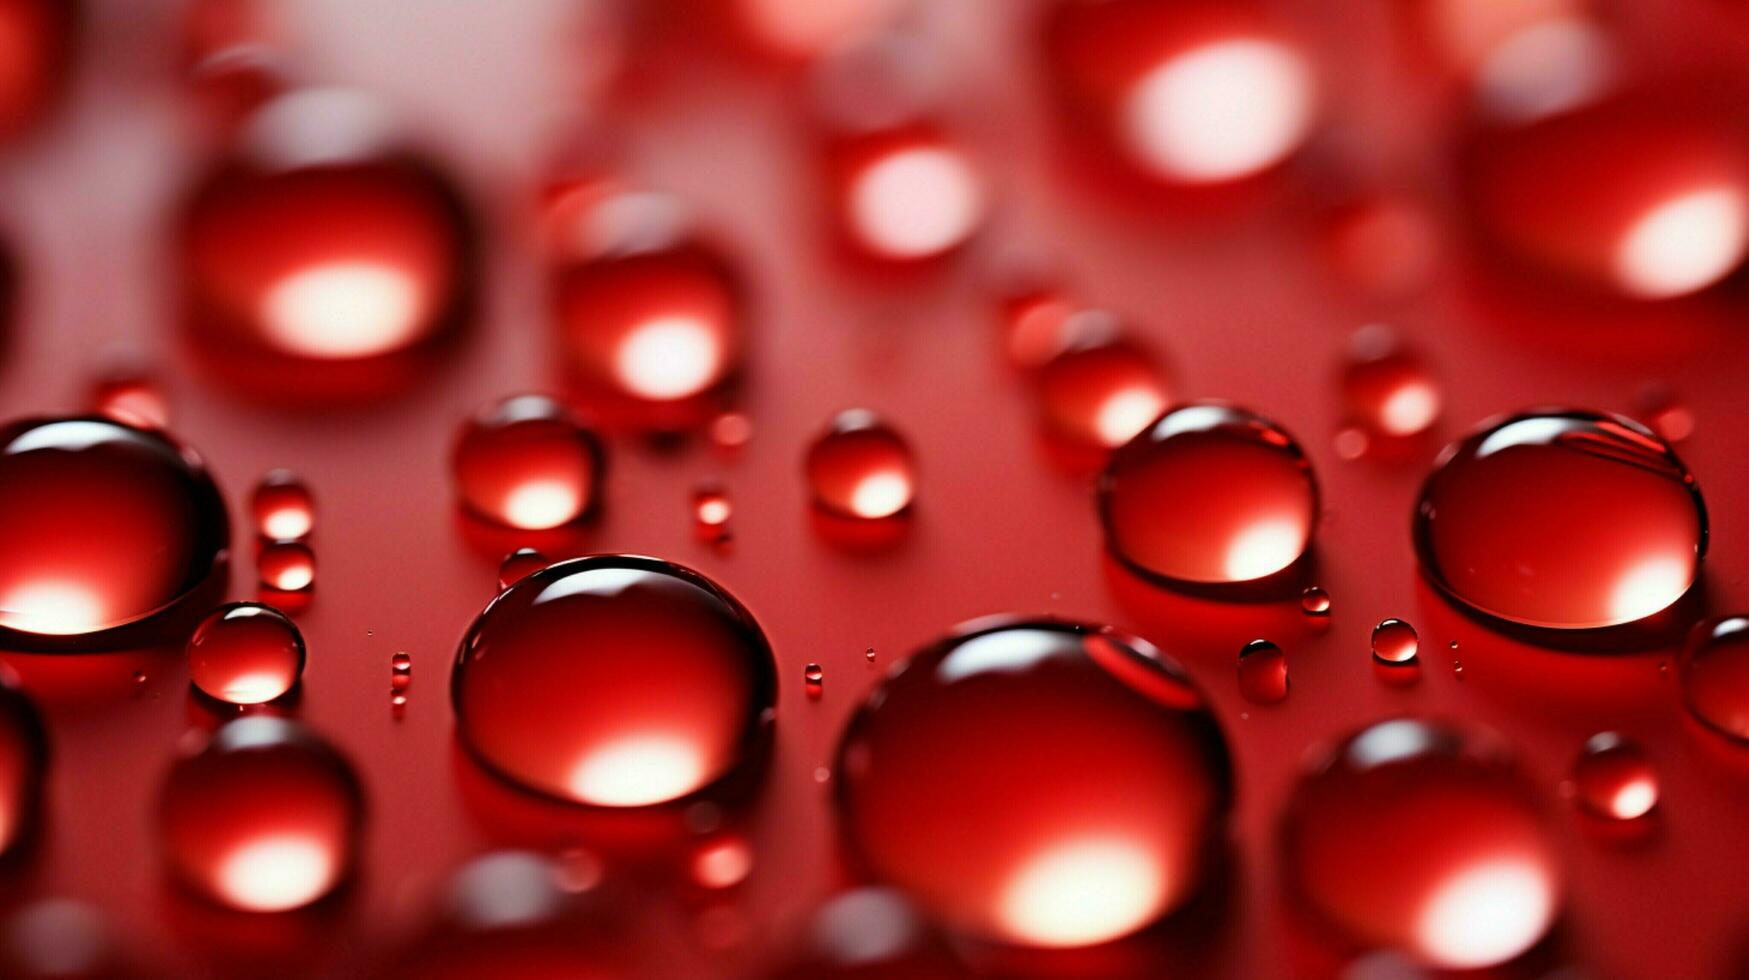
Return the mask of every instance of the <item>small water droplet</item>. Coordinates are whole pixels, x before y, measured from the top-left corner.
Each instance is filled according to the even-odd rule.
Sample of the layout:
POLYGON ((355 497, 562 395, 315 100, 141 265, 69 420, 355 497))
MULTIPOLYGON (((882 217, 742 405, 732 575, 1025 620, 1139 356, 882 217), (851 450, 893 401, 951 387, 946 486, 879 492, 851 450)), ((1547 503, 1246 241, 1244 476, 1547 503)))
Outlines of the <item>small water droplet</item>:
POLYGON ((717 416, 711 423, 710 434, 712 440, 719 450, 732 453, 741 449, 750 441, 753 431, 751 420, 746 415, 736 412, 726 412, 717 416))
POLYGON ((1459 680, 1463 680, 1464 672, 1465 669, 1461 661, 1454 660, 1452 663, 1452 669, 1455 677, 1459 680))
POLYGON ((1328 616, 1331 608, 1331 600, 1329 594, 1322 587, 1312 586, 1305 589, 1301 595, 1301 609, 1307 616, 1318 617, 1328 616))
POLYGON ((406 651, 398 651, 391 656, 391 667, 393 672, 397 674, 410 674, 412 670, 412 658, 406 651))
POLYGON ((522 395, 501 400, 480 410, 463 425, 450 461, 458 499, 469 512, 491 523, 521 530, 547 530, 582 520, 593 512, 599 501, 606 454, 599 438, 559 402, 542 395, 522 395))
POLYGON ((257 566, 260 583, 264 588, 279 592, 297 593, 312 589, 315 577, 315 557, 312 549, 305 543, 298 541, 269 541, 262 544, 257 555, 257 566))
POLYGON ((1241 692, 1247 699, 1257 703, 1276 703, 1286 699, 1289 684, 1288 667, 1284 653, 1277 645, 1267 640, 1259 639, 1249 642, 1239 653, 1237 663, 1238 680, 1241 692))
POLYGON ((271 540, 296 540, 306 538, 314 527, 314 501, 310 490, 296 474, 287 469, 274 469, 263 475, 254 488, 251 498, 251 507, 257 531, 261 537, 271 540))
POLYGON ((823 766, 819 766, 814 769, 813 774, 813 778, 816 783, 825 783, 830 779, 831 773, 827 767, 823 766))
POLYGON ((124 424, 145 429, 163 429, 168 426, 170 413, 167 398, 153 377, 143 369, 131 366, 122 366, 101 375, 93 382, 91 405, 95 412, 124 424))
POLYGON ((726 491, 720 484, 709 482, 697 486, 692 493, 692 508, 696 531, 701 540, 711 542, 723 539, 728 534, 728 524, 733 512, 732 503, 726 491))
POLYGON ((1347 363, 1342 376, 1342 394, 1347 421, 1375 437, 1387 440, 1406 440, 1427 430, 1438 420, 1442 406, 1441 390, 1419 358, 1406 348, 1392 329, 1376 323, 1357 330, 1350 338, 1347 363))
MULTIPOLYGON (((215 699, 237 705, 261 704, 283 696, 297 684, 306 663, 305 643, 297 626, 280 611, 252 601, 225 604, 207 616, 194 631, 185 649, 192 683, 203 693, 215 699)), ((136 680, 143 680, 144 674, 136 674, 136 680)))
POLYGON ((804 678, 806 691, 810 698, 817 699, 822 695, 824 675, 821 664, 809 662, 804 669, 804 678))
POLYGON ((533 548, 523 547, 505 556, 499 567, 498 579, 501 590, 507 589, 531 573, 549 564, 549 560, 544 554, 533 548))
POLYGON ((874 647, 868 647, 865 652, 865 657, 868 662, 873 663, 876 659, 876 651, 874 647))
POLYGON ((1573 767, 1572 780, 1577 801, 1592 813, 1608 819, 1633 820, 1648 814, 1658 802, 1660 791, 1657 774, 1638 743, 1615 732, 1602 732, 1588 739, 1573 767))
POLYGON ((830 513, 853 518, 876 519, 894 516, 911 505, 916 489, 917 474, 910 446, 898 432, 873 412, 858 409, 841 412, 809 448, 804 468, 816 504, 830 513))
POLYGON ((1378 661, 1389 664, 1404 664, 1413 662, 1417 659, 1419 646, 1417 633, 1413 626, 1401 619, 1387 618, 1378 623, 1372 631, 1371 640, 1372 654, 1378 661))

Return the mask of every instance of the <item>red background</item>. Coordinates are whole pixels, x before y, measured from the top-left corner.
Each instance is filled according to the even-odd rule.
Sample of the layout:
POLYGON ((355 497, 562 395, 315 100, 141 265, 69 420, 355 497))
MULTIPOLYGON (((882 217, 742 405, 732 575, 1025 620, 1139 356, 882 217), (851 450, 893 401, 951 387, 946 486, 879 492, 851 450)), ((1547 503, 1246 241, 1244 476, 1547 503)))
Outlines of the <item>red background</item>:
MULTIPOLYGON (((862 652, 873 645, 882 667, 959 622, 993 612, 1051 612, 1135 629, 1184 661, 1213 697, 1231 737, 1240 778, 1233 894, 1194 962, 1228 976, 1327 971, 1341 956, 1295 926, 1275 875, 1274 822, 1308 746, 1390 713, 1433 713, 1492 725, 1520 744, 1529 774, 1547 789, 1570 862, 1570 895, 1552 957, 1601 976, 1716 975, 1741 967, 1748 936, 1749 759, 1685 721, 1663 655, 1597 658, 1533 651, 1456 616, 1419 583, 1407 531, 1413 495, 1427 463, 1341 462, 1332 451, 1341 345, 1352 327, 1383 317, 1424 350, 1445 388, 1444 439, 1497 412, 1549 403, 1627 410, 1645 381, 1670 382, 1699 417, 1684 453, 1714 518, 1704 586, 1715 612, 1749 604, 1749 429, 1741 424, 1748 298, 1740 281, 1695 302, 1633 308, 1526 299, 1453 245, 1432 288, 1410 303, 1382 309, 1343 295, 1316 261, 1314 204, 1334 173, 1425 189, 1448 202, 1449 95, 1397 42, 1384 4, 1297 4, 1330 81, 1330 117, 1308 156, 1269 193, 1208 215, 1120 194, 1088 174, 1049 118, 1034 56, 1033 5, 987 0, 926 5, 916 18, 956 72, 952 116, 1001 198, 987 238, 958 264, 911 279, 872 278, 834 253, 814 180, 815 154, 796 75, 750 63, 684 23, 652 27, 630 60, 631 78, 596 104, 583 96, 577 4, 543 0, 479 3, 317 0, 277 6, 291 60, 307 78, 361 84, 389 96, 459 175, 487 230, 486 304, 470 344, 413 391, 381 404, 335 412, 288 411, 242 400, 188 370, 170 314, 166 233, 174 200, 202 153, 173 83, 174 6, 117 0, 91 4, 70 99, 39 134, 0 157, 0 202, 23 271, 22 304, 0 357, 0 416, 80 409, 105 344, 125 341, 155 358, 173 403, 173 429, 209 457, 243 529, 246 489, 269 466, 295 467, 318 494, 318 595, 298 617, 311 649, 299 713, 351 755, 371 794, 364 868, 342 911, 302 938, 309 972, 339 971, 418 921, 448 869, 484 849, 531 839, 490 816, 454 755, 446 676, 457 638, 493 591, 497 554, 460 533, 447 482, 446 453, 458 420, 484 400, 557 383, 529 205, 545 161, 579 120, 601 122, 629 180, 686 196, 737 249, 756 298, 746 407, 756 432, 740 458, 615 442, 604 514, 580 548, 667 556, 714 576, 753 609, 774 642, 783 684, 773 767, 748 823, 757 862, 749 883, 725 900, 746 940, 714 953, 686 905, 649 892, 638 934, 666 938, 654 970, 702 976, 755 964, 841 882, 827 789, 815 782, 847 714, 876 679, 862 652), (1325 491, 1317 579, 1334 597, 1331 629, 1314 636, 1291 609, 1205 604, 1125 585, 1104 559, 1087 477, 1055 470, 1039 445, 1027 390, 1000 359, 982 266, 1009 244, 1047 254, 1082 292, 1131 315, 1172 364, 1175 396, 1230 398, 1278 419, 1306 445, 1325 491), (884 411, 915 443, 923 479, 914 524, 899 547, 876 556, 843 553, 813 530, 799 464, 807 439, 840 407, 884 411), (1664 780, 1659 833, 1633 848, 1598 840, 1555 794, 1585 736, 1605 727, 1640 737, 1664 780), (1408 691, 1379 684, 1366 654, 1369 626, 1390 615, 1421 628, 1427 676, 1408 691), (1232 667, 1240 644, 1264 634, 1288 650, 1293 692, 1279 707, 1244 703, 1232 667), (694 539, 687 506, 693 485, 720 476, 735 500, 733 552, 721 555, 694 539), (416 677, 403 720, 388 710, 389 655, 410 651, 416 677), (800 677, 805 661, 825 665, 825 697, 808 701, 800 677)), ((47 835, 34 859, 0 885, 6 898, 66 894, 98 903, 129 947, 181 973, 211 968, 215 918, 172 898, 157 863, 148 811, 177 738, 193 718, 179 656, 155 654, 136 693, 133 658, 107 656, 33 666, 55 739, 47 835)), ((1737 4, 1697 0, 1614 11, 1634 73, 1685 63, 1749 64, 1749 17, 1737 4)), ((232 595, 249 595, 253 562, 239 547, 232 595)))

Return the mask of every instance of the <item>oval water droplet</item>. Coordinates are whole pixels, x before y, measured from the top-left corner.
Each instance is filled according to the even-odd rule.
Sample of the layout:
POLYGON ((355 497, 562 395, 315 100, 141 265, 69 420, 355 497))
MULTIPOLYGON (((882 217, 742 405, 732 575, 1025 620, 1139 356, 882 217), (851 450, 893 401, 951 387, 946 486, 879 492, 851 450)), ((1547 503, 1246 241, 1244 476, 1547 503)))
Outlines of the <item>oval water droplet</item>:
POLYGON ((523 530, 546 530, 588 517, 598 504, 606 457, 601 441, 568 410, 548 396, 524 395, 505 399, 481 409, 463 425, 452 454, 451 471, 459 500, 470 513, 495 524, 523 530))
POLYGON ((1378 661, 1385 664, 1398 665, 1414 663, 1417 659, 1419 646, 1417 632, 1411 624, 1397 618, 1387 618, 1376 624, 1371 635, 1371 646, 1373 657, 1378 661))
POLYGON ((1665 442, 1636 423, 1614 416, 1573 409, 1522 413, 1488 425, 1448 448, 1422 488, 1414 520, 1414 543, 1425 574, 1447 594, 1484 614, 1527 626, 1569 630, 1605 627, 1638 621, 1669 608, 1694 585, 1706 547, 1708 525, 1704 503, 1688 469, 1665 442))
POLYGON ((747 760, 768 731, 776 693, 775 663, 762 629, 733 597, 702 575, 665 561, 631 556, 596 556, 560 562, 530 574, 501 594, 474 621, 460 647, 451 686, 460 740, 487 766, 521 785, 571 802, 619 807, 652 805, 688 796, 718 781, 747 760))
POLYGON ((1201 693, 1180 668, 1145 641, 1106 629, 1063 622, 1006 620, 976 622, 918 652, 888 678, 851 719, 837 752, 838 801, 846 834, 866 868, 914 896, 931 916, 962 931, 1024 946, 1067 947, 1097 944, 1136 932, 1182 904, 1198 889, 1221 837, 1231 797, 1232 770, 1224 738, 1201 693))
POLYGON ((916 468, 910 447, 900 434, 872 411, 848 410, 835 417, 830 427, 813 442, 806 455, 805 470, 815 503, 831 513, 852 518, 875 519, 893 516, 909 507, 916 491, 916 468))
POLYGON ((280 611, 255 602, 236 602, 219 607, 199 624, 188 643, 186 650, 191 682, 203 693, 218 700, 238 705, 261 704, 283 696, 297 684, 306 663, 305 645, 299 628, 280 611))
POLYGON ((498 578, 500 589, 507 589, 531 573, 550 564, 546 556, 537 550, 525 547, 508 554, 500 564, 498 578))

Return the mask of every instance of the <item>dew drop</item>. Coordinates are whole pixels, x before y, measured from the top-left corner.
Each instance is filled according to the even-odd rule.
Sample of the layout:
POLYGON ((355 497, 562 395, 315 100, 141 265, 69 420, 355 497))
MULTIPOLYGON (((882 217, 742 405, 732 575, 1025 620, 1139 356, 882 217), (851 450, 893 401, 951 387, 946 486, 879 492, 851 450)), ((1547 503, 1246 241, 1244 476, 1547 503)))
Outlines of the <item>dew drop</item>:
POLYGON ((297 626, 280 611, 256 602, 235 602, 217 608, 199 624, 188 643, 186 650, 191 681, 201 692, 220 701, 240 705, 261 704, 283 696, 297 684, 305 665, 306 653, 303 637, 297 626))
POLYGON ((870 647, 865 650, 865 657, 868 662, 871 663, 875 662, 876 658, 876 651, 874 647, 870 647))
POLYGON ((277 912, 303 907, 329 894, 346 878, 358 851, 363 809, 362 788, 350 764, 331 745, 297 722, 265 715, 250 715, 224 725, 202 746, 176 760, 165 782, 159 808, 161 842, 169 869, 190 890, 222 905, 251 912, 277 912))
POLYGON ((1417 632, 1411 624, 1397 618, 1387 618, 1376 624, 1371 635, 1372 656, 1381 663, 1397 665, 1413 663, 1417 660, 1419 645, 1417 632))
POLYGON ((830 513, 853 518, 876 519, 894 516, 910 506, 916 490, 916 466, 909 444, 898 432, 873 412, 857 409, 841 412, 808 449, 804 468, 816 504, 830 513))
POLYGON ((538 550, 524 547, 506 555, 500 565, 498 577, 500 590, 507 589, 531 573, 550 564, 549 559, 538 550))
POLYGON ((272 540, 296 540, 306 538, 313 530, 315 517, 313 496, 308 488, 296 474, 286 469, 274 469, 265 474, 256 485, 251 498, 251 506, 258 534, 264 538, 272 540))
POLYGON ((1749 743, 1749 617, 1733 615, 1701 622, 1690 633, 1677 662, 1679 683, 1684 701, 1692 715, 1706 726, 1733 739, 1749 743))
POLYGON ((514 782, 567 801, 613 807, 645 806, 683 798, 721 779, 749 757, 767 733, 776 692, 775 664, 764 633, 737 600, 700 574, 661 560, 628 556, 595 556, 560 562, 530 574, 504 592, 475 619, 460 647, 451 685, 459 738, 483 763, 514 782))
POLYGON ((1154 422, 1168 406, 1169 394, 1165 373, 1155 356, 1124 332, 1118 320, 1107 312, 1090 310, 1073 314, 1063 326, 1065 337, 1062 347, 1042 363, 1034 380, 1044 427, 1051 435, 1072 445, 1104 449, 1123 445, 1154 422))
POLYGON ((257 554, 257 568, 261 585, 271 591, 289 593, 303 592, 312 589, 315 579, 315 558, 313 550, 305 543, 298 541, 269 541, 262 544, 257 554))
POLYGON ((933 918, 968 933, 1024 946, 1069 947, 1102 943, 1140 930, 1186 901, 1201 885, 1208 855, 1216 850, 1231 799, 1232 770, 1224 738, 1200 691, 1177 665, 1144 641, 1106 629, 1063 622, 1005 620, 976 622, 914 654, 852 717, 836 756, 842 825, 865 868, 916 898, 933 918))
POLYGON ((1249 701, 1262 704, 1276 703, 1286 699, 1288 691, 1288 665, 1283 651, 1275 643, 1259 639, 1250 642, 1240 651, 1237 662, 1238 681, 1241 692, 1249 701))
POLYGON ((606 456, 600 440, 560 403, 541 395, 522 395, 501 400, 480 410, 463 425, 452 455, 451 468, 458 499, 469 512, 493 524, 524 530, 545 530, 572 523, 590 515, 598 503, 606 456))
POLYGON ((1443 401, 1440 389, 1421 359, 1408 349, 1388 327, 1375 324, 1357 330, 1349 340, 1348 359, 1342 373, 1342 393, 1346 419, 1366 430, 1371 436, 1386 439, 1407 439, 1429 430, 1439 418, 1443 401))
POLYGON ((1517 415, 1490 424, 1448 448, 1422 488, 1414 520, 1414 540, 1424 573, 1447 594, 1482 613, 1514 623, 1556 629, 1588 629, 1630 623, 1663 611, 1684 595, 1696 580, 1708 537, 1706 511, 1693 477, 1667 444, 1637 424, 1616 416, 1580 411, 1542 411, 1517 415))
POLYGON ((42 719, 34 703, 18 683, 9 668, 0 664, 0 856, 8 856, 22 843, 31 837, 39 822, 48 757, 48 735, 42 719))
POLYGON ((1137 570, 1170 581, 1209 585, 1231 585, 1267 579, 1293 566, 1307 551, 1318 512, 1318 492, 1308 459, 1289 435, 1273 422, 1236 406, 1199 402, 1170 411, 1112 454, 1099 480, 1098 504, 1110 549, 1137 570))
POLYGON ((1331 600, 1327 591, 1317 586, 1310 586, 1301 592, 1301 609, 1308 617, 1324 617, 1329 615, 1331 607, 1331 600))
POLYGON ((22 419, 0 426, 0 634, 28 641, 90 646, 103 632, 141 621, 176 604, 209 581, 224 566, 230 531, 224 503, 201 458, 162 433, 140 430, 104 418, 22 419))
POLYGON ((1563 878, 1556 848, 1537 799, 1502 747, 1480 735, 1411 718, 1374 723, 1326 751, 1296 786, 1283 820, 1283 863, 1289 884, 1321 917, 1363 946, 1396 949, 1430 966, 1451 969, 1481 968, 1508 961, 1538 942, 1556 917, 1562 900, 1563 878))
POLYGON ((474 249, 469 221, 451 181, 424 157, 406 147, 383 107, 358 92, 316 88, 290 91, 264 104, 243 123, 236 146, 209 169, 192 191, 179 228, 183 318, 201 353, 243 385, 305 399, 370 393, 387 383, 408 381, 424 366, 417 356, 459 331, 470 315, 474 249))
POLYGON ((1614 820, 1633 820, 1646 815, 1657 805, 1660 789, 1657 774, 1638 743, 1615 732, 1602 732, 1588 739, 1574 765, 1572 776, 1577 802, 1595 815, 1614 820))

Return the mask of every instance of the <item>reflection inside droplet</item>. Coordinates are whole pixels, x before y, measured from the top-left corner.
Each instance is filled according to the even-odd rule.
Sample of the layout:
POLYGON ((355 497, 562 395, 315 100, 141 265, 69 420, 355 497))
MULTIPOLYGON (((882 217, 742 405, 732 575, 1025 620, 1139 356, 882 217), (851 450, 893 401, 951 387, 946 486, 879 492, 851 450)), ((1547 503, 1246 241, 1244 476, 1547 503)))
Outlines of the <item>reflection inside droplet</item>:
POLYGON ((218 873, 217 887, 231 904, 247 910, 266 912, 286 910, 306 905, 329 890, 336 875, 330 848, 324 842, 301 836, 288 835, 246 841, 226 858, 218 873))
POLYGON ((1136 847, 1120 837, 1095 836, 1055 844, 1017 869, 1000 900, 1000 914, 1007 930, 1039 946, 1081 946, 1109 940, 1130 933, 1158 915, 1166 893, 1166 874, 1150 849, 1136 847))
POLYGON ((717 335, 706 323, 689 316, 663 316, 646 322, 628 332, 617 348, 615 370, 623 386, 638 396, 655 400, 672 400, 692 396, 703 390, 718 377, 722 355, 717 335))
POLYGON ((577 764, 570 777, 569 788, 576 798, 597 805, 620 806, 640 806, 663 802, 685 795, 707 780, 704 767, 695 747, 688 739, 660 734, 627 737, 595 748, 577 764))
POLYGON ((282 278, 267 291, 263 300, 263 322, 269 338, 283 349, 306 357, 339 359, 365 357, 399 349, 412 340, 420 325, 419 287, 412 277, 397 267, 366 261, 337 261, 300 269, 282 278))
POLYGON ((1622 237, 1615 257, 1616 275, 1625 289, 1641 298, 1654 299, 1683 295, 1713 284, 1741 262, 1749 245, 1749 204, 1735 188, 1722 187, 1692 191, 1660 203, 1638 219, 1622 237))
POLYGON ((106 625, 108 619, 97 596, 87 589, 71 582, 25 582, 0 599, 0 623, 20 631, 45 635, 75 635, 94 631, 106 625))
POLYGON ((1465 868, 1427 898, 1417 918, 1416 933, 1419 946, 1443 966, 1455 968, 1481 967, 1504 961, 1530 946, 1547 928, 1555 908, 1547 869, 1540 863, 1505 859, 1465 868))

